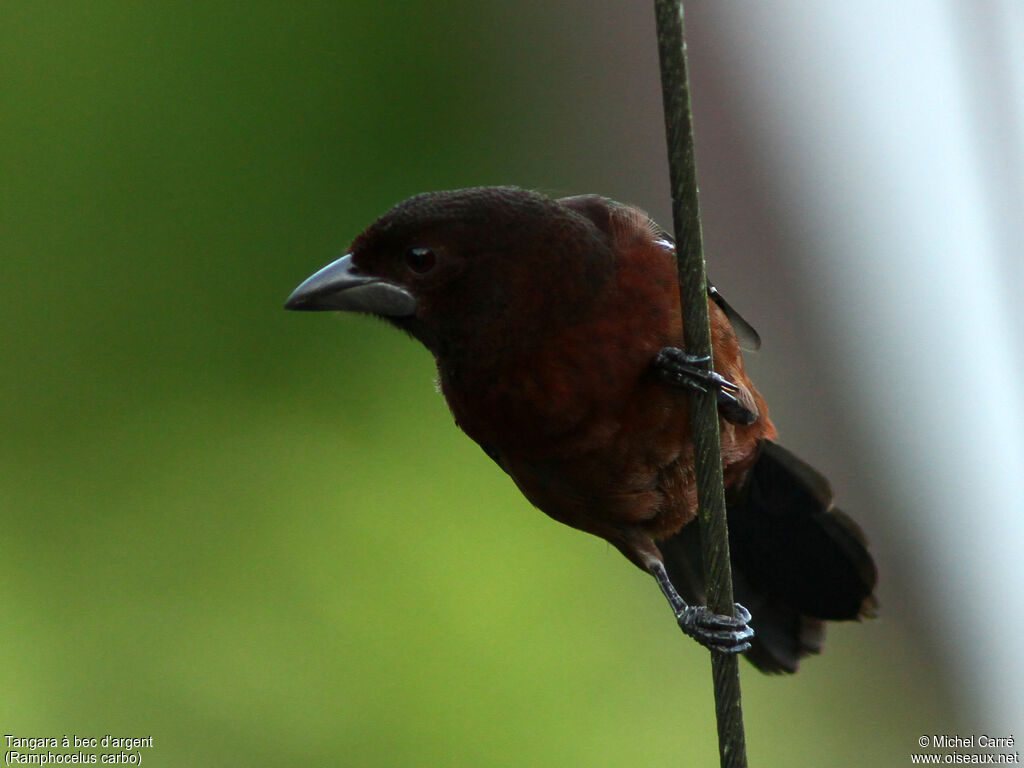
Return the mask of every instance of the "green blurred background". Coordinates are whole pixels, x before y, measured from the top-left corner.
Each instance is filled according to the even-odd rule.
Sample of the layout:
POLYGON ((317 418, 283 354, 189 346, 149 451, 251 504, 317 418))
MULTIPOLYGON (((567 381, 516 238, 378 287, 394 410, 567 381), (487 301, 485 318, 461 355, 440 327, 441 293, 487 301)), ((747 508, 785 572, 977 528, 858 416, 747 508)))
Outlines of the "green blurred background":
MULTIPOLYGON (((714 765, 717 753, 707 657, 678 633, 655 586, 606 544, 553 523, 530 507, 480 450, 456 430, 434 385, 430 356, 413 342, 368 318, 284 313, 281 302, 303 277, 339 254, 357 232, 391 204, 420 190, 509 182, 555 192, 600 192, 664 211, 659 177, 638 194, 627 186, 635 153, 660 157, 660 123, 631 124, 630 100, 656 98, 657 82, 629 82, 629 73, 654 61, 648 4, 622 5, 628 43, 609 49, 610 21, 582 13, 579 5, 436 4, 111 2, 7 3, 3 7, 0 170, 4 334, 1 378, 0 730, 19 736, 153 736, 148 765, 555 766, 714 765)), ((954 717, 934 670, 908 646, 908 629, 891 620, 834 629, 826 654, 789 679, 760 677, 744 664, 746 718, 752 763, 761 766, 903 764, 919 733, 940 731, 954 717)))

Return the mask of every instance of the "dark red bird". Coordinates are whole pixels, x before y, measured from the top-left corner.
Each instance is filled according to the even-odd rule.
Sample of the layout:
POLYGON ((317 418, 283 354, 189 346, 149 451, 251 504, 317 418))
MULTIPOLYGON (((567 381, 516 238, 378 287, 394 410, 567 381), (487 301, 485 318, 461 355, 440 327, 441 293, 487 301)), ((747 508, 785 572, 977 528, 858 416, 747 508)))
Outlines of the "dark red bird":
POLYGON ((398 204, 355 239, 348 254, 312 275, 288 298, 289 309, 356 311, 380 316, 419 339, 436 357, 442 389, 457 423, 513 480, 531 502, 556 520, 606 539, 655 578, 671 602, 681 628, 710 648, 745 654, 762 671, 795 671, 801 656, 821 651, 825 621, 872 616, 876 570, 858 526, 832 506, 832 490, 821 475, 773 441, 777 434, 764 401, 745 373, 740 345, 757 348, 757 335, 713 288, 709 290, 715 378, 681 352, 682 334, 673 240, 642 211, 593 195, 554 200, 513 186, 425 193, 398 204), (698 536, 688 394, 691 388, 712 386, 717 391, 735 588, 738 618, 714 615, 705 607, 698 536))

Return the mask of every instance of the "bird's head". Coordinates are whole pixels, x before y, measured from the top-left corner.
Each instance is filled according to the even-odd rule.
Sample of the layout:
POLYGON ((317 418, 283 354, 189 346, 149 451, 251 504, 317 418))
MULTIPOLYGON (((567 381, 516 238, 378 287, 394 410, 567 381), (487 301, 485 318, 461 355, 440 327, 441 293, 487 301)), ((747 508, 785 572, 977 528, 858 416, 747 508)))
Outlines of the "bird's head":
POLYGON ((607 233, 575 207, 516 187, 482 187, 417 195, 393 207, 354 240, 347 254, 321 269, 298 286, 286 303, 287 309, 353 311, 379 316, 409 332, 441 358, 453 354, 479 353, 483 349, 503 349, 530 343, 537 334, 579 318, 590 308, 611 274, 615 259, 607 233))

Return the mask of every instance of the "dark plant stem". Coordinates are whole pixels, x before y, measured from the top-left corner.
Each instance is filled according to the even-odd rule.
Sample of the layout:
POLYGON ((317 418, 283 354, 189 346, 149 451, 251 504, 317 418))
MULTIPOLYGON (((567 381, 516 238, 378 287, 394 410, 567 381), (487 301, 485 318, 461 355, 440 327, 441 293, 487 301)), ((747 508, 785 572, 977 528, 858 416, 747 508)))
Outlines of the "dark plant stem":
MULTIPOLYGON (((676 240, 685 348, 690 355, 712 358, 710 327, 690 97, 687 71, 682 0, 655 0, 655 6, 672 197, 673 219, 676 240)), ((733 597, 716 397, 713 392, 692 394, 692 422, 703 563, 708 606, 716 613, 733 615, 733 597)), ((711 651, 712 669, 721 764, 725 768, 743 768, 747 765, 737 656, 711 651)))

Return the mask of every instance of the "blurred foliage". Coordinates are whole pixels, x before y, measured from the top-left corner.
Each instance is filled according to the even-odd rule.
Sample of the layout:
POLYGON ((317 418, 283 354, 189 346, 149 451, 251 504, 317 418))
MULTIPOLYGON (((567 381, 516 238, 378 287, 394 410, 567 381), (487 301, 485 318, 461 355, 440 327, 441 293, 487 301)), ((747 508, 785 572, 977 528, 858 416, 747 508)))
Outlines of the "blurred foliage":
MULTIPOLYGON (((554 126, 560 81, 541 78, 559 30, 537 39, 538 10, 421 4, 105 2, 7 3, 0 32, 2 120, 0 206, 4 279, 4 369, 0 381, 3 630, 0 645, 0 728, 18 736, 153 735, 150 765, 565 766, 715 764, 716 752, 707 660, 678 634, 654 585, 602 542, 558 526, 532 509, 481 452, 458 433, 433 385, 432 361, 418 345, 368 318, 285 314, 281 302, 301 277, 339 254, 352 236, 393 202, 420 190, 501 181, 576 190, 580 177, 549 163, 571 126, 554 126)), ((828 654, 788 681, 745 675, 749 742, 754 765, 877 765, 914 748, 909 734, 938 729, 946 715, 891 626, 834 631, 828 654)), ((572 56, 559 78, 580 80, 588 64, 572 56)))

